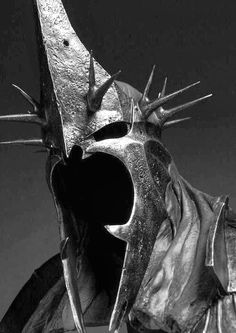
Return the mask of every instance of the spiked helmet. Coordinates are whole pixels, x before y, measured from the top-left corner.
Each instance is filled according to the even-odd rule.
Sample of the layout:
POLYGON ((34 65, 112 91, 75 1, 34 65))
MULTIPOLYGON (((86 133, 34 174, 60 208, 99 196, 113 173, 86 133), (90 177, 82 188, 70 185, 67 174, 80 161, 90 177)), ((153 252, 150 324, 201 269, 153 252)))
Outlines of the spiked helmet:
MULTIPOLYGON (((149 159, 155 164, 154 152, 160 145, 160 137, 162 129, 189 118, 170 120, 173 115, 210 97, 210 94, 185 104, 167 109, 163 108, 165 104, 200 82, 195 83, 177 91, 167 94, 166 89, 167 80, 165 79, 163 88, 155 100, 150 100, 148 96, 154 73, 154 66, 143 93, 136 99, 122 88, 122 84, 116 81, 119 73, 110 76, 94 58, 93 53, 88 51, 77 36, 70 23, 62 4, 61 0, 34 0, 35 13, 37 24, 37 34, 39 41, 39 54, 41 78, 40 86, 41 92, 40 102, 36 101, 16 85, 14 86, 30 104, 32 109, 29 113, 14 115, 0 115, 0 121, 11 121, 33 123, 38 124, 41 128, 42 137, 38 139, 20 140, 4 142, 0 144, 26 144, 46 147, 49 153, 48 176, 49 187, 52 192, 57 210, 60 225, 61 247, 61 258, 63 266, 65 281, 75 324, 78 331, 84 331, 83 317, 81 313, 81 302, 77 283, 78 265, 78 234, 65 207, 61 203, 54 181, 54 171, 58 165, 67 163, 75 146, 80 147, 83 159, 98 153, 103 153, 117 158, 126 168, 132 181, 134 194, 132 210, 127 223, 120 225, 107 225, 105 231, 127 243, 123 267, 110 322, 110 329, 118 329, 124 319, 128 316, 136 297, 145 273, 160 225, 166 219, 166 210, 163 203, 163 196, 167 185, 168 173, 163 166, 163 173, 165 180, 159 188, 150 169, 149 159), (127 133, 121 137, 116 137, 98 141, 95 134, 110 125, 122 123, 127 126, 127 133), (159 223, 155 222, 158 215, 159 223)), ((168 153, 164 150, 163 165, 169 160, 168 153)))

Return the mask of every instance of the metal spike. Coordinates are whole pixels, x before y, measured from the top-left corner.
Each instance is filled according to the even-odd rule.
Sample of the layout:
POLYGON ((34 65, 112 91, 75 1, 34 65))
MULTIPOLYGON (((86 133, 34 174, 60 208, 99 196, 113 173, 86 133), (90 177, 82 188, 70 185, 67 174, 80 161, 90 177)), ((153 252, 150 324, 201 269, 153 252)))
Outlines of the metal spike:
POLYGON ((98 111, 101 105, 103 97, 116 79, 120 73, 122 71, 118 71, 117 73, 113 75, 107 80, 98 88, 96 90, 94 89, 89 89, 88 95, 87 97, 89 110, 93 112, 94 112, 98 111))
POLYGON ((122 71, 118 71, 117 73, 113 75, 106 81, 96 90, 95 95, 94 101, 98 108, 100 107, 102 100, 104 96, 113 83, 121 72, 122 71))
POLYGON ((14 84, 12 84, 13 87, 17 89, 20 93, 33 107, 33 113, 39 113, 40 106, 38 102, 36 101, 23 90, 18 86, 14 84))
POLYGON ((165 96, 167 81, 167 76, 164 81, 163 87, 161 93, 160 92, 160 97, 164 97, 165 96))
POLYGON ((189 120, 192 118, 190 117, 186 117, 184 118, 176 119, 165 123, 163 126, 163 128, 168 128, 174 125, 184 121, 189 120))
POLYGON ((91 49, 90 56, 90 60, 89 75, 89 89, 93 89, 95 86, 95 76, 94 63, 93 56, 93 52, 91 49))
POLYGON ((129 132, 130 134, 133 130, 135 118, 134 110, 135 111, 134 101, 132 98, 131 103, 131 117, 130 124, 131 124, 129 132))
POLYGON ((18 122, 33 123, 41 125, 44 125, 44 121, 41 119, 35 114, 19 114, 15 115, 6 115, 0 116, 0 121, 9 121, 18 122))
POLYGON ((158 93, 158 99, 165 96, 166 88, 167 80, 167 76, 164 81, 162 91, 158 93))
POLYGON ((170 94, 160 98, 158 98, 152 102, 150 103, 149 103, 142 108, 142 111, 144 114, 145 119, 147 119, 151 114, 153 112, 159 107, 161 106, 175 97, 179 95, 185 91, 200 83, 200 81, 197 82, 192 84, 188 86, 170 94))
POLYGON ((154 64, 151 72, 147 83, 143 94, 140 102, 141 104, 141 105, 147 101, 148 97, 148 96, 152 82, 155 69, 156 66, 154 64))
POLYGON ((168 110, 164 110, 162 113, 162 117, 161 122, 163 123, 169 118, 178 112, 195 105, 196 104, 209 98, 213 95, 211 94, 204 96, 195 100, 189 102, 176 107, 172 108, 168 110))
POLYGON ((0 145, 21 145, 38 146, 44 146, 43 141, 42 139, 21 139, 17 140, 14 140, 10 141, 0 142, 0 145))

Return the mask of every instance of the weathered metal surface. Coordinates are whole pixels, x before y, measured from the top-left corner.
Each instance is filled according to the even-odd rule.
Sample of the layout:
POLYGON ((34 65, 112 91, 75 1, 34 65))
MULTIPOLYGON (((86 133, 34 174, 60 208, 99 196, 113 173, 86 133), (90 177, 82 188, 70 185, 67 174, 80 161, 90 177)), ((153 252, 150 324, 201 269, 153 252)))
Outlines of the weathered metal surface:
MULTIPOLYGON (((57 110, 60 115, 62 123, 62 129, 64 138, 66 155, 68 155, 74 144, 82 140, 87 136, 105 125, 118 120, 123 120, 122 112, 116 90, 114 85, 108 90, 103 99, 100 110, 95 113, 88 113, 86 98, 89 86, 89 71, 90 55, 75 33, 70 23, 62 4, 61 0, 51 1, 47 0, 43 1, 38 0, 36 1, 45 50, 47 58, 48 67, 52 82, 57 110)), ((102 85, 110 76, 96 61, 94 64, 96 76, 96 86, 102 85)))
MULTIPOLYGON (((106 226, 107 230, 113 235, 127 242, 127 247, 120 282, 118 293, 110 323, 110 330, 119 329, 122 322, 130 311, 134 302, 146 270, 153 248, 156 237, 162 223, 166 219, 167 214, 164 202, 164 197, 165 189, 170 179, 168 174, 167 167, 163 162, 161 155, 156 155, 155 153, 161 145, 152 131, 145 127, 145 123, 134 123, 131 130, 128 135, 118 139, 112 139, 94 143, 86 149, 86 153, 91 153, 102 152, 116 157, 122 161, 128 170, 132 179, 134 190, 134 202, 132 212, 129 220, 126 224, 118 225, 106 226)), ((164 158, 170 158, 168 153, 163 148, 164 158)))
MULTIPOLYGON (((114 82, 116 75, 111 77, 93 58, 74 32, 60 0, 34 0, 38 27, 41 74, 41 101, 37 102, 20 88, 16 87, 32 106, 31 114, 1 116, 0 121, 19 121, 40 124, 43 138, 9 141, 2 144, 23 144, 44 145, 48 150, 47 179, 57 211, 62 248, 61 257, 68 297, 66 305, 61 303, 62 290, 60 281, 46 288, 47 295, 40 295, 34 305, 34 313, 29 312, 19 324, 9 323, 16 313, 11 309, 0 326, 0 331, 6 328, 6 333, 19 329, 26 333, 39 329, 51 330, 47 312, 54 311, 56 306, 65 307, 57 313, 70 319, 72 323, 61 320, 59 331, 77 328, 80 333, 85 331, 82 312, 89 318, 85 323, 106 324, 111 312, 110 330, 118 330, 124 320, 135 329, 142 331, 161 328, 169 332, 235 332, 236 319, 234 293, 236 289, 235 260, 236 240, 235 217, 222 197, 212 197, 193 188, 179 175, 170 155, 161 141, 161 130, 184 119, 166 121, 174 114, 210 97, 209 95, 170 109, 164 109, 162 105, 194 85, 166 95, 166 79, 160 93, 154 101, 149 100, 148 94, 153 78, 154 66, 143 94, 123 82, 114 82), (115 252, 109 238, 102 225, 102 232, 92 224, 102 237, 100 241, 108 240, 112 268, 114 272, 107 274, 112 278, 107 289, 97 285, 96 274, 98 263, 92 268, 91 251, 95 235, 86 233, 86 216, 77 213, 85 207, 77 207, 77 188, 72 199, 69 192, 76 177, 71 179, 70 171, 77 172, 86 159, 101 153, 119 160, 131 178, 133 190, 133 203, 128 221, 123 224, 106 225, 107 232, 127 243, 122 267, 119 245, 115 252), (106 132, 107 125, 117 124, 110 133, 99 139, 98 130, 106 132), (74 161, 72 155, 74 147, 81 148, 81 156, 77 151, 77 157, 74 161), (117 127, 121 122, 130 131, 124 133, 117 127)), ((88 201, 85 208, 90 209, 88 201)))

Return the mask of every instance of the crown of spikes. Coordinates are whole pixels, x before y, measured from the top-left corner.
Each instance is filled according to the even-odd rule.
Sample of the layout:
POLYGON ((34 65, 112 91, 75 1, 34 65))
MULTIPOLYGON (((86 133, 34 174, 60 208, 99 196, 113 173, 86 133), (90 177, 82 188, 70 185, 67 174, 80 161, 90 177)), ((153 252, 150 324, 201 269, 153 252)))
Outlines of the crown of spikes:
POLYGON ((40 103, 36 101, 20 88, 13 85, 30 104, 32 109, 28 114, 8 115, 0 116, 0 120, 32 123, 37 124, 41 127, 42 137, 38 139, 29 139, 1 142, 1 144, 21 144, 43 146, 61 153, 68 157, 73 146, 80 143, 95 132, 108 124, 120 121, 128 122, 133 121, 148 121, 164 128, 190 118, 186 118, 170 121, 169 120, 174 114, 212 96, 208 95, 185 104, 169 109, 163 109, 164 104, 200 82, 195 83, 175 92, 166 95, 166 79, 161 92, 155 100, 150 101, 148 96, 154 73, 154 66, 142 96, 138 103, 141 114, 132 116, 131 100, 115 82, 119 72, 111 76, 97 63, 76 35, 70 23, 63 6, 61 0, 54 0, 52 5, 51 0, 34 0, 37 32, 39 51, 41 96, 40 103))
POLYGON ((138 104, 139 108, 141 111, 139 118, 144 120, 149 121, 157 125, 162 128, 167 128, 173 125, 186 120, 190 119, 190 117, 182 118, 169 121, 169 119, 177 113, 186 109, 194 105, 207 99, 213 95, 209 94, 202 97, 186 103, 169 109, 164 109, 163 106, 169 101, 191 88, 199 84, 200 81, 196 82, 185 87, 170 94, 166 94, 167 78, 165 78, 163 86, 161 92, 159 92, 158 97, 151 102, 148 96, 153 79, 155 69, 155 65, 154 65, 141 98, 138 104))

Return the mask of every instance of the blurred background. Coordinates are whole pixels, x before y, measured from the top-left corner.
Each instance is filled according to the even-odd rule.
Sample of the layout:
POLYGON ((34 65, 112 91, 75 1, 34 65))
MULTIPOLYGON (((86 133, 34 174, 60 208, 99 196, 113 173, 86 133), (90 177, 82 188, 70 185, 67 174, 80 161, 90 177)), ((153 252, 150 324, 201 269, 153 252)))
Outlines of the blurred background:
MULTIPOLYGON (((142 91, 144 88, 153 64, 158 65, 151 96, 155 98, 163 83, 164 77, 168 76, 167 92, 171 92, 201 79, 201 85, 194 88, 176 101, 175 105, 212 92, 214 96, 208 101, 182 113, 181 117, 189 116, 193 118, 165 132, 164 141, 174 158, 180 173, 194 186, 212 195, 229 194, 231 206, 236 210, 236 106, 236 22, 235 18, 236 4, 235 0, 222 1, 218 0, 150 0, 128 1, 64 0, 63 2, 75 30, 88 50, 93 49, 94 56, 109 73, 114 73, 121 68, 122 72, 119 79, 129 83, 142 91)), ((45 181, 45 168, 46 154, 36 152, 35 148, 12 146, 0 148, 0 318, 4 315, 9 305, 35 269, 58 251, 59 245, 58 231, 56 215, 52 200, 45 181)), ((29 107, 21 96, 11 87, 11 83, 15 83, 37 99, 39 98, 39 76, 36 44, 34 30, 32 4, 32 0, 9 0, 1 3, 0 14, 0 114, 25 113, 29 107)), ((39 137, 39 129, 33 125, 1 123, 0 128, 0 140, 39 137)))

